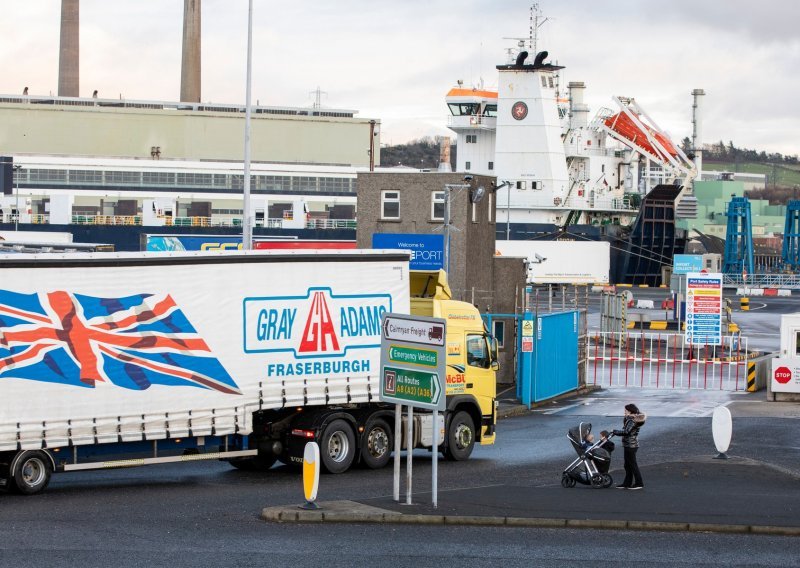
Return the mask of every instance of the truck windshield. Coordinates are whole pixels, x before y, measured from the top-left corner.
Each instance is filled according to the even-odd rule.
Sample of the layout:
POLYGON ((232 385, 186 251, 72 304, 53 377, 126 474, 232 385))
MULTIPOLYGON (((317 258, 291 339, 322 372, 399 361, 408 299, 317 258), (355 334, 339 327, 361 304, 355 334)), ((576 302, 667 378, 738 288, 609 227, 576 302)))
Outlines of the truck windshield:
POLYGON ((466 342, 467 352, 467 364, 470 366, 482 368, 489 368, 490 364, 489 350, 488 349, 484 335, 469 335, 466 342))

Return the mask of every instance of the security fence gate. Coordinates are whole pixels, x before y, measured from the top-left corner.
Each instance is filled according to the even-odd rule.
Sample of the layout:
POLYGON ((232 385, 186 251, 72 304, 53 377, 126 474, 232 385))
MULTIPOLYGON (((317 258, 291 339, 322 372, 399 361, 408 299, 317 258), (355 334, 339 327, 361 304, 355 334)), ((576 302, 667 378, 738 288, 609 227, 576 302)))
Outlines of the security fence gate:
POLYGON ((696 389, 734 391, 747 391, 747 365, 752 354, 747 348, 747 338, 736 335, 724 336, 722 345, 714 346, 688 345, 685 334, 642 332, 594 332, 589 334, 587 374, 586 379, 587 384, 609 387, 634 387, 664 389, 696 389))

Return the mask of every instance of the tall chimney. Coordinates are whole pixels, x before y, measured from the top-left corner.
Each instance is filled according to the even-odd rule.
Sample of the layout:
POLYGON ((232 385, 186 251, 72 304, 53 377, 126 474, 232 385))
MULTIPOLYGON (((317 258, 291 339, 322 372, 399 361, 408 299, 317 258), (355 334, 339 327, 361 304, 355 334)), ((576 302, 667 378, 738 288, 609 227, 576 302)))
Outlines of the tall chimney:
POLYGON ((705 95, 704 89, 694 89, 691 93, 693 97, 692 116, 693 131, 692 136, 692 150, 695 156, 694 159, 697 171, 697 179, 701 180, 702 168, 702 120, 701 97, 705 95))
POLYGON ((185 102, 200 102, 201 94, 201 0, 184 0, 181 82, 180 101, 185 102))
POLYGON ((451 159, 451 139, 448 137, 442 137, 440 144, 440 154, 438 172, 452 172, 451 159))
POLYGON ((61 20, 59 66, 58 96, 79 97, 79 0, 61 0, 61 20))

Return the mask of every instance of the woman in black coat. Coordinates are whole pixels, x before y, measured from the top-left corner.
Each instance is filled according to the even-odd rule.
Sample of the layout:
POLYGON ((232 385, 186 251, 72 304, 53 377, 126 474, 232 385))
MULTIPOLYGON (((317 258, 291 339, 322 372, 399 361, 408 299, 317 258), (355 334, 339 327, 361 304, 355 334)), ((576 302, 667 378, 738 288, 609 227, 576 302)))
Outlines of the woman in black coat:
POLYGON ((644 424, 646 419, 646 415, 640 411, 635 404, 629 404, 625 406, 625 413, 623 423, 623 428, 620 430, 614 430, 614 435, 622 437, 622 443, 624 454, 624 462, 625 478, 622 484, 616 486, 617 488, 638 490, 643 488, 643 483, 641 474, 638 465, 636 455, 639 445, 638 440, 638 436, 640 429, 644 424))

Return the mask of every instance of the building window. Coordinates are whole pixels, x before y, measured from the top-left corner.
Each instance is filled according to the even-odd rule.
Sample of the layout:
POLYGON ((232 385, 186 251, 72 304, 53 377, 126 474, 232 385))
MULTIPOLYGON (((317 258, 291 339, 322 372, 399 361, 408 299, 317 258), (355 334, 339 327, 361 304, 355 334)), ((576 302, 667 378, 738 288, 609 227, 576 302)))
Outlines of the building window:
POLYGON ((468 172, 471 168, 471 162, 469 161, 468 160, 465 164, 465 168, 468 172))
POLYGON ((497 340, 499 349, 504 347, 505 321, 494 320, 492 323, 492 333, 495 339, 497 340))
POLYGON ((490 161, 489 163, 488 161, 488 170, 492 171, 494 168, 494 162, 490 161))
POLYGON ((520 190, 524 190, 527 189, 527 185, 525 181, 517 181, 516 184, 516 189, 520 190))
POLYGON ((541 79, 542 87, 547 87, 547 78, 543 75, 542 74, 541 79))
POLYGON ((431 220, 444 220, 445 206, 445 196, 444 191, 433 191, 431 194, 431 220))
POLYGON ((466 135, 466 143, 477 143, 477 135, 475 134, 470 134, 466 135))
POLYGON ((398 191, 381 191, 381 208, 382 212, 381 219, 400 219, 400 195, 398 191))
POLYGON ((531 189, 536 190, 542 189, 541 188, 541 182, 537 181, 532 181, 531 184, 531 189))
POLYGON ((552 76, 550 76, 549 78, 548 76, 548 80, 549 86, 550 88, 554 88, 554 81, 552 76))

